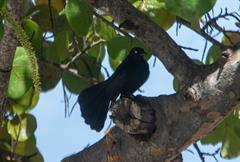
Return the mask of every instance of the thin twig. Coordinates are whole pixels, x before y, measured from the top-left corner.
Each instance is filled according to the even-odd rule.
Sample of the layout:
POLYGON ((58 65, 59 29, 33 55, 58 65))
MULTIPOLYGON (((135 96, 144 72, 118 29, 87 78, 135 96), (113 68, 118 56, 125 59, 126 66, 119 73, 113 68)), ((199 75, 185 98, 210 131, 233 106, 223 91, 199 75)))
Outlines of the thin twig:
POLYGON ((197 152, 202 162, 205 162, 204 156, 203 155, 197 144, 198 143, 194 143, 193 145, 197 152))
POLYGON ((102 16, 96 12, 93 12, 94 15, 98 18, 99 18, 105 23, 109 25, 113 28, 126 36, 130 37, 131 38, 133 37, 127 32, 123 30, 117 26, 113 23, 109 21, 102 16))
POLYGON ((91 45, 88 46, 80 52, 75 55, 70 61, 65 64, 61 65, 61 68, 64 69, 68 69, 72 63, 78 59, 81 55, 85 53, 90 49, 100 44, 105 42, 105 40, 100 39, 100 40, 91 45))
POLYGON ((69 117, 69 101, 65 87, 64 81, 62 79, 62 85, 64 98, 65 112, 65 119, 68 115, 69 117))
POLYGON ((187 50, 196 51, 197 53, 198 49, 190 48, 192 47, 186 47, 181 45, 177 45, 181 48, 187 50))
POLYGON ((105 72, 108 78, 110 77, 110 75, 106 67, 102 65, 101 66, 105 72))
POLYGON ((50 17, 51 27, 52 27, 53 35, 55 35, 55 30, 54 21, 53 12, 52 14, 51 0, 48 0, 48 5, 50 17))
POLYGON ((204 60, 207 47, 208 43, 207 38, 204 45, 204 47, 203 52, 201 60, 202 63, 203 61, 204 60))
POLYGON ((70 117, 71 116, 74 109, 78 102, 78 100, 76 100, 71 109, 70 114, 69 112, 68 117, 70 117))
POLYGON ((206 33, 202 30, 200 30, 200 31, 192 27, 190 23, 183 19, 179 17, 177 17, 177 20, 190 29, 194 31, 209 41, 214 44, 218 46, 219 48, 224 49, 225 47, 224 45, 217 40, 212 37, 206 33))
POLYGON ((216 160, 214 161, 219 162, 217 158, 216 159, 216 155, 219 153, 220 149, 219 147, 214 153, 201 153, 205 156, 211 156, 216 160))

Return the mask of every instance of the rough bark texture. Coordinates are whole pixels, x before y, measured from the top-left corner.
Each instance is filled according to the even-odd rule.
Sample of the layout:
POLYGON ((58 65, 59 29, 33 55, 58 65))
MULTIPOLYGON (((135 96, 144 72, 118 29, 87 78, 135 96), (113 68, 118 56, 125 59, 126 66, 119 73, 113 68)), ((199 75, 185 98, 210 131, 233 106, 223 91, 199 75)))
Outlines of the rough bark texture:
MULTIPOLYGON (((8 23, 5 23, 4 30, 4 34, 1 40, 0 45, 0 94, 0 124, 1 126, 3 116, 5 112, 6 101, 8 85, 9 80, 12 67, 13 59, 17 44, 17 39, 14 31, 8 23)), ((23 0, 17 0, 19 1, 11 0, 7 0, 7 13, 8 15, 12 15, 16 21, 17 22, 19 23, 21 18, 23 4, 23 0)))
POLYGON ((135 28, 130 30, 135 33, 136 37, 148 47, 152 49, 156 55, 163 63, 169 72, 173 74, 183 85, 179 93, 171 95, 163 95, 156 97, 142 97, 134 102, 127 99, 122 99, 114 104, 112 110, 114 115, 114 119, 117 125, 109 131, 104 138, 92 146, 74 155, 69 156, 62 161, 67 162, 138 162, 165 162, 176 161, 180 161, 181 158, 177 158, 184 149, 207 134, 229 114, 240 101, 240 50, 233 51, 227 50, 227 57, 222 57, 217 62, 212 65, 200 66, 194 65, 186 55, 166 33, 144 15, 131 6, 126 0, 90 0, 92 5, 107 12, 120 22, 127 20, 134 22, 135 28), (141 124, 146 125, 141 128, 141 124))

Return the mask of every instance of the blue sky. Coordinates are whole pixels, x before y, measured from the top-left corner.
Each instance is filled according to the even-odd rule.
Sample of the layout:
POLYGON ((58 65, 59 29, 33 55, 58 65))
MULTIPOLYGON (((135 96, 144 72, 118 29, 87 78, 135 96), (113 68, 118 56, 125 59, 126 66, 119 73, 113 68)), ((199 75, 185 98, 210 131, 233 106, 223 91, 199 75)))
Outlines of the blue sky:
MULTIPOLYGON (((36 131, 37 145, 43 155, 46 162, 57 162, 68 155, 78 152, 88 145, 94 143, 104 136, 104 132, 109 124, 109 120, 106 121, 104 130, 99 133, 92 130, 84 123, 80 113, 79 106, 76 106, 70 118, 64 118, 64 108, 62 84, 60 81, 56 88, 46 93, 41 93, 40 100, 36 108, 31 112, 36 117, 38 126, 36 131)), ((141 88, 144 92, 142 95, 149 96, 156 96, 162 94, 170 94, 174 93, 172 86, 173 77, 167 72, 162 64, 157 60, 156 66, 153 68, 153 58, 149 60, 150 70, 150 76, 148 80, 141 88)), ((178 36, 176 36, 176 26, 174 25, 168 32, 175 41, 180 45, 199 49, 199 52, 190 51, 186 51, 191 58, 201 59, 203 50, 204 48, 205 40, 189 30, 183 27, 179 31, 178 36)), ((228 7, 229 11, 232 10, 238 11, 239 7, 235 4, 239 4, 237 0, 218 0, 216 7, 223 6, 228 7)), ((194 148, 190 146, 189 150, 194 151, 194 155, 188 151, 184 151, 184 162, 201 162, 197 155, 194 148)), ((201 146, 207 152, 213 152, 214 150, 212 146, 201 146)), ((108 62, 108 58, 105 57, 103 64, 111 72, 108 62)), ((77 96, 71 96, 70 105, 73 105, 77 96)), ((240 158, 230 161, 232 162, 239 162, 240 158)), ((223 160, 219 157, 220 162, 227 162, 223 160)), ((215 14, 219 13, 219 10, 215 10, 215 14)), ((212 159, 207 160, 210 162, 215 161, 212 159)), ((208 48, 212 45, 208 44, 208 48)), ((135 93, 140 94, 140 91, 135 93)), ((226 23, 224 25, 229 26, 226 23)), ((215 149, 219 147, 219 144, 215 149)))

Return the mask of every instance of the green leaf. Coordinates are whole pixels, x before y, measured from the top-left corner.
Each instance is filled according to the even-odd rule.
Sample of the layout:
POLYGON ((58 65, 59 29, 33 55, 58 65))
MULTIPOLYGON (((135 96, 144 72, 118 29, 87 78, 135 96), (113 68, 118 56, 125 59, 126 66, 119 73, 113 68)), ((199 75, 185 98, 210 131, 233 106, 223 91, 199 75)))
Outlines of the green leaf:
POLYGON ((80 77, 77 76, 72 73, 65 71, 63 73, 63 79, 64 83, 68 89, 69 90, 74 93, 78 93, 85 88, 91 85, 95 82, 104 80, 104 78, 100 70, 101 66, 100 65, 95 58, 88 56, 81 56, 83 57, 79 57, 71 66, 72 69, 76 69, 74 70, 77 71, 80 76, 80 77))
MULTIPOLYGON (((97 19, 96 22, 96 31, 100 36, 101 37, 107 40, 108 40, 116 36, 116 31, 110 26, 105 23, 101 20, 97 19)), ((104 17, 109 20, 113 19, 112 18, 108 16, 104 17)))
POLYGON ((28 140, 34 133, 37 127, 37 125, 36 120, 34 116, 29 114, 22 114, 24 115, 16 116, 11 120, 9 121, 7 126, 8 130, 8 132, 14 140, 20 141, 20 142, 28 140))
POLYGON ((8 135, 7 125, 7 121, 5 118, 2 123, 2 126, 0 126, 0 140, 3 141, 9 141, 11 139, 9 133, 8 135))
POLYGON ((55 21, 51 21, 54 20, 56 20, 58 17, 58 13, 55 8, 51 7, 51 15, 50 13, 49 6, 45 4, 41 4, 43 5, 39 5, 35 6, 29 10, 28 15, 29 15, 33 18, 31 19, 36 22, 40 26, 43 31, 53 31, 53 26, 55 21))
POLYGON ((50 47, 46 48, 46 50, 43 54, 43 57, 49 61, 55 63, 60 63, 70 57, 70 53, 68 51, 69 40, 68 33, 67 31, 58 31, 55 36, 54 41, 53 43, 50 43, 50 47))
POLYGON ((200 60, 196 59, 193 59, 193 62, 198 65, 203 65, 203 64, 200 60))
MULTIPOLYGON (((222 157, 226 159, 231 159, 235 157, 238 157, 240 154, 240 149, 239 151, 240 145, 240 138, 239 136, 240 130, 239 126, 236 130, 236 128, 231 128, 227 127, 225 131, 229 132, 227 133, 226 133, 224 142, 223 143, 220 154, 221 156, 222 157)), ((239 122, 238 120, 238 124, 240 124, 239 122)))
POLYGON ((12 107, 14 111, 15 112, 20 115, 21 114, 26 113, 33 109, 36 105, 39 99, 39 93, 38 93, 32 88, 30 88, 24 95, 23 97, 13 102, 15 103, 12 106, 12 107))
POLYGON ((0 0, 0 11, 4 13, 6 9, 6 0, 0 0))
POLYGON ((89 81, 84 79, 82 79, 79 77, 70 72, 66 71, 64 71, 63 74, 63 80, 65 85, 70 92, 77 94, 79 93, 84 89, 90 86, 91 85, 89 81))
POLYGON ((145 58, 148 59, 151 57, 151 51, 145 47, 144 46, 143 44, 136 39, 135 38, 131 38, 122 36, 117 36, 107 42, 107 48, 109 56, 110 63, 112 68, 115 69, 124 59, 133 47, 139 47, 143 48, 146 52, 145 58))
POLYGON ((221 57, 221 50, 218 46, 214 45, 212 45, 208 51, 208 52, 206 60, 206 64, 212 64, 213 63, 221 57))
POLYGON ((216 0, 165 0, 166 6, 169 11, 176 15, 185 19, 189 21, 192 21, 198 19, 212 9, 216 2, 216 0))
POLYGON ((236 118, 240 119, 240 105, 239 105, 235 107, 233 113, 236 118))
POLYGON ((37 151, 37 155, 34 156, 29 159, 29 162, 44 162, 44 158, 43 157, 39 151, 38 149, 37 151))
POLYGON ((33 47, 36 52, 40 52, 42 41, 43 37, 42 39, 42 32, 38 24, 32 20, 31 19, 27 19, 22 22, 22 26, 24 30, 28 36, 30 41, 31 41, 33 47))
POLYGON ((8 87, 8 97, 12 99, 18 99, 22 97, 30 88, 32 85, 32 70, 31 66, 30 61, 24 48, 22 47, 17 47, 13 63, 13 67, 11 73, 10 79, 8 87))
POLYGON ((233 113, 232 113, 220 124, 206 137, 201 140, 202 143, 205 144, 211 144, 215 145, 220 142, 222 142, 221 152, 220 153, 223 158, 227 158, 227 159, 236 157, 240 155, 240 149, 239 151, 240 145, 240 135, 239 137, 240 131, 240 120, 233 115, 233 113))
POLYGON ((173 82, 173 88, 175 91, 176 92, 180 91, 179 90, 179 83, 178 82, 174 77, 173 82))
POLYGON ((145 47, 143 43, 139 42, 137 39, 133 38, 131 38, 117 35, 119 36, 115 37, 107 42, 107 48, 109 55, 112 59, 116 59, 118 56, 119 55, 125 55, 129 53, 132 48, 137 47, 143 48, 146 53, 145 58, 148 59, 151 57, 151 51, 147 48, 145 47))
POLYGON ((62 11, 64 7, 64 1, 59 0, 61 1, 53 0, 54 1, 45 0, 35 0, 35 3, 38 5, 48 5, 49 2, 51 2, 51 7, 53 8, 58 12, 62 11))
POLYGON ((15 153, 22 156, 30 156, 37 152, 38 151, 36 147, 36 139, 34 135, 32 135, 32 136, 28 138, 28 140, 20 142, 20 141, 18 142, 16 146, 15 153))
POLYGON ((107 42, 107 50, 109 55, 112 59, 116 59, 119 55, 124 55, 130 51, 131 50, 129 39, 130 38, 122 36, 119 36, 115 37, 107 42))
POLYGON ((100 63, 103 61, 105 54, 106 50, 105 52, 105 48, 104 44, 100 44, 88 50, 88 56, 95 58, 96 58, 97 62, 100 63))
POLYGON ((122 55, 122 53, 118 55, 117 58, 113 59, 110 57, 109 58, 110 65, 113 70, 117 70, 116 69, 122 62, 126 56, 124 52, 122 55))
POLYGON ((39 62, 39 72, 40 76, 41 84, 42 91, 47 91, 54 88, 57 84, 61 78, 62 73, 61 70, 53 65, 43 62, 39 62))
POLYGON ((145 13, 147 15, 155 22, 164 29, 166 30, 172 26, 176 18, 176 16, 169 12, 166 7, 165 3, 163 1, 155 0, 149 0, 145 1, 139 0, 141 1, 136 1, 133 5, 141 11, 145 13))
POLYGON ((1 16, 0 14, 0 41, 2 37, 4 32, 4 27, 3 20, 1 16))
POLYGON ((240 43, 240 36, 239 32, 227 32, 222 38, 222 43, 227 46, 233 46, 240 43))
POLYGON ((66 5, 65 9, 65 13, 68 21, 73 31, 82 36, 85 36, 88 32, 90 26, 91 26, 93 18, 92 19, 93 11, 92 7, 88 4, 86 0, 70 0, 66 5))
POLYGON ((128 0, 128 2, 132 4, 136 2, 137 1, 139 0, 128 0))

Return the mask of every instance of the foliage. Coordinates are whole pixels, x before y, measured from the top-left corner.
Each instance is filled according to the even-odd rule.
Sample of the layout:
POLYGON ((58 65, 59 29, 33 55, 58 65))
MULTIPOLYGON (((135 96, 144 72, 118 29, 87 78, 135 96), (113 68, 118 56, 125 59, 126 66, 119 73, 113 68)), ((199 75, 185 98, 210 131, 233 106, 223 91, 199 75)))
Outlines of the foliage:
MULTIPOLYGON (((35 0, 35 5, 29 0, 24 0, 26 8, 23 14, 23 19, 20 27, 11 17, 3 14, 0 15, 0 39, 2 38, 6 21, 10 22, 16 31, 19 42, 15 55, 8 90, 8 103, 7 108, 8 112, 0 129, 0 161, 6 162, 10 154, 19 159, 30 156, 29 161, 34 162, 42 162, 43 158, 38 150, 36 146, 36 139, 34 135, 37 125, 35 117, 29 113, 36 105, 39 99, 40 90, 46 92, 52 90, 61 79, 69 92, 77 94, 87 87, 105 79, 102 70, 102 62, 106 54, 109 56, 109 63, 114 71, 125 57, 131 48, 136 46, 144 48, 147 53, 146 57, 148 60, 151 56, 151 51, 135 38, 126 36, 116 29, 118 25, 112 22, 113 18, 109 15, 96 16, 92 7, 87 0, 69 0, 65 3, 61 1, 35 0), (112 25, 116 25, 114 29, 112 25)), ((176 21, 176 17, 180 17, 188 21, 198 24, 201 20, 202 16, 212 9, 217 0, 183 0, 129 0, 130 3, 140 11, 147 15, 158 25, 165 30, 169 29, 176 21)), ((201 141, 205 144, 215 144, 222 141, 221 155, 225 158, 232 158, 240 155, 239 118, 232 114, 207 137, 201 141)), ((221 49, 218 46, 214 45, 209 49, 205 64, 213 64, 220 56, 221 49)), ((235 33, 228 33, 222 38, 222 43, 226 45, 232 45, 239 42, 239 34, 235 33)), ((0 8, 2 14, 6 9, 6 0, 0 0, 0 8)), ((181 88, 175 79, 173 85, 176 92, 181 88)), ((239 114, 238 109, 234 114, 239 114)), ((197 65, 201 62, 196 61, 197 65)))

